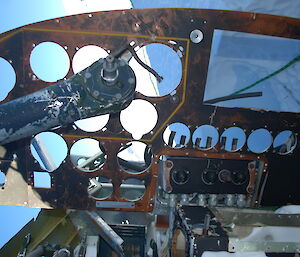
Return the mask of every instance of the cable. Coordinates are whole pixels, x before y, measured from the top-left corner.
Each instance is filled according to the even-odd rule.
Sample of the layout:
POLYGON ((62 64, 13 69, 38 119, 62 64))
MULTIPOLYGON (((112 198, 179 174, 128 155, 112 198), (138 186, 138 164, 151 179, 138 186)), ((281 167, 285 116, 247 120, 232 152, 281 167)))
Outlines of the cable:
POLYGON ((119 50, 112 54, 115 58, 119 58, 124 52, 128 50, 140 65, 145 69, 154 75, 158 81, 159 82, 161 82, 163 79, 163 77, 159 75, 156 71, 146 64, 139 58, 134 49, 131 45, 127 45, 123 47, 119 49, 119 50))
POLYGON ((300 61, 300 55, 299 55, 293 59, 285 65, 272 73, 264 77, 245 87, 232 93, 232 94, 222 97, 212 99, 204 102, 206 104, 214 104, 222 101, 226 101, 236 99, 246 98, 251 97, 255 97, 262 96, 262 92, 255 92, 240 94, 242 92, 249 89, 274 76, 283 71, 295 63, 299 61, 300 61))
POLYGON ((144 63, 138 56, 132 46, 130 46, 129 44, 128 49, 133 56, 140 65, 154 75, 158 81, 159 82, 161 82, 163 79, 163 77, 161 76, 154 70, 149 66, 144 63))
POLYGON ((214 104, 219 102, 231 100, 245 98, 253 97, 257 97, 262 96, 262 92, 249 92, 251 93, 235 94, 233 96, 233 94, 222 97, 211 99, 204 102, 204 104, 214 104))
POLYGON ((293 59, 285 65, 272 73, 264 77, 249 85, 241 89, 236 91, 229 95, 235 95, 240 93, 248 89, 252 88, 257 85, 266 80, 276 75, 289 67, 295 63, 299 61, 300 61, 300 55, 299 55, 293 59))
MULTIPOLYGON (((151 75, 148 73, 149 77, 150 80, 154 90, 157 96, 159 96, 159 92, 157 86, 155 85, 151 75)), ((145 51, 143 51, 142 51, 144 59, 145 61, 147 59, 146 56, 145 52, 146 52, 146 50, 145 48, 145 51)))

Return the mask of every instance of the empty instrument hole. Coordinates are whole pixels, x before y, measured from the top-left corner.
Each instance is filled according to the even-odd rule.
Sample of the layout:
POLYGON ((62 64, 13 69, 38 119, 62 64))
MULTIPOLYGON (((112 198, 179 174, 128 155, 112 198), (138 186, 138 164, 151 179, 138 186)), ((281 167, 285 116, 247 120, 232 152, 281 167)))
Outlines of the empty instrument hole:
POLYGON ((106 159, 106 155, 104 150, 100 145, 99 141, 89 138, 85 138, 79 140, 72 145, 70 152, 70 157, 72 162, 75 167, 83 171, 88 172, 92 172, 101 168, 104 164, 106 159))
POLYGON ((190 131, 188 127, 185 124, 177 122, 177 123, 170 124, 165 130, 163 134, 163 139, 165 143, 166 144, 171 147, 174 148, 181 148, 185 146, 186 146, 190 139, 190 131))
POLYGON ((246 136, 244 132, 241 128, 237 127, 230 127, 223 132, 220 139, 220 145, 221 149, 225 149, 227 151, 231 152, 235 152, 241 149, 244 145, 246 141, 246 136))
POLYGON ((67 145, 63 138, 57 134, 53 132, 43 132, 36 135, 33 139, 30 146, 31 152, 33 156, 40 165, 42 169, 52 172, 58 168, 67 156, 68 150, 67 145))
POLYGON ((219 135, 217 129, 214 127, 210 125, 203 125, 199 127, 194 131, 192 138, 193 145, 197 148, 201 149, 202 150, 208 150, 214 147, 217 143, 219 139, 219 135))
POLYGON ((50 189, 51 187, 51 177, 49 173, 47 172, 33 172, 33 187, 36 188, 41 188, 50 189))
POLYGON ((98 46, 94 45, 88 45, 79 49, 75 54, 73 58, 72 63, 73 73, 77 73, 83 70, 97 61, 101 58, 104 58, 108 56, 108 53, 102 48, 98 46))
POLYGON ((248 138, 247 143, 249 150, 250 150, 255 153, 262 153, 268 150, 269 148, 272 144, 272 137, 269 131, 263 128, 261 128, 252 132, 248 138))
POLYGON ((286 130, 281 132, 275 137, 273 144, 274 151, 279 154, 284 155, 285 155, 292 152, 295 148, 297 144, 297 138, 295 134, 291 131, 290 130, 286 130))
POLYGON ((4 100, 7 96, 10 91, 12 90, 15 85, 16 81, 16 74, 14 69, 10 63, 4 59, 0 57, 0 101, 4 100))
POLYGON ((89 195, 97 200, 102 200, 106 199, 111 196, 111 195, 113 191, 113 185, 110 180, 104 177, 95 177, 89 179, 88 193, 89 195))
POLYGON ((150 147, 146 144, 142 142, 134 141, 128 143, 122 147, 120 149, 118 155, 117 153, 118 161, 118 162, 121 168, 126 172, 135 174, 144 172, 151 165, 152 159, 152 152, 150 147))
POLYGON ((44 42, 37 45, 32 51, 30 57, 30 65, 33 71, 37 77, 44 81, 49 82, 55 82, 59 80, 64 78, 67 74, 69 70, 70 66, 70 62, 69 57, 65 49, 58 44, 53 42, 44 42))
POLYGON ((80 129, 86 132, 95 132, 100 130, 105 127, 109 120, 109 114, 104 114, 106 115, 101 115, 89 118, 83 119, 76 121, 75 120, 75 125, 80 129))
POLYGON ((182 64, 180 58, 176 52, 170 47, 163 44, 157 43, 151 43, 140 48, 137 52, 137 54, 141 60, 149 66, 153 68, 159 75, 163 77, 163 81, 159 82, 157 80, 152 74, 145 69, 140 66, 134 58, 131 59, 129 63, 131 67, 134 71, 136 76, 137 82, 137 86, 136 90, 146 96, 153 97, 160 97, 168 94, 172 92, 180 83, 182 75, 182 64))
POLYGON ((133 138, 137 140, 141 139, 143 135, 149 133, 155 126, 157 122, 158 118, 158 114, 155 107, 149 102, 145 100, 140 99, 132 100, 132 102, 125 110, 121 111, 120 118, 121 123, 124 129, 130 133, 131 133, 133 138))
POLYGON ((120 187, 120 191, 122 198, 130 201, 134 201, 138 200, 142 198, 145 192, 145 186, 141 180, 133 178, 128 178, 130 179, 127 179, 122 183, 120 187))

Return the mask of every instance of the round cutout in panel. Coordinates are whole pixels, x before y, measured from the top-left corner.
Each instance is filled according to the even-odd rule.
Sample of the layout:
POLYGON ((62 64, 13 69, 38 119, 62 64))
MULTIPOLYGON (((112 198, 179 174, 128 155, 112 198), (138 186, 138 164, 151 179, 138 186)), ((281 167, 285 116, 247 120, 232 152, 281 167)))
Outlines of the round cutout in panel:
POLYGON ((230 127, 223 132, 221 136, 220 141, 221 148, 226 150, 227 151, 231 152, 235 152, 241 149, 244 145, 246 141, 246 136, 244 132, 241 128, 237 127, 230 127))
POLYGON ((89 179, 88 193, 89 195, 97 200, 102 200, 106 199, 111 196, 111 195, 113 192, 113 185, 110 180, 104 177, 95 177, 89 179))
POLYGON ((4 59, 0 57, 0 101, 4 100, 7 96, 10 91, 12 90, 15 85, 16 81, 16 74, 14 69, 10 63, 4 59))
POLYGON ((131 67, 134 71, 136 76, 137 83, 136 90, 146 96, 153 97, 158 97, 163 96, 169 94, 177 88, 180 83, 182 75, 182 64, 180 58, 176 52, 170 47, 163 44, 157 43, 151 43, 140 48, 137 52, 137 54, 141 60, 149 66, 153 68, 159 75, 163 77, 163 81, 159 82, 157 80, 152 74, 145 69, 140 66, 134 58, 131 59, 129 63, 131 67))
POLYGON ((44 42, 39 44, 35 47, 31 53, 30 58, 30 65, 33 71, 38 78, 44 81, 49 82, 55 82, 59 80, 64 78, 67 74, 69 70, 70 66, 70 62, 69 57, 65 49, 56 43, 52 42, 44 42))
POLYGON ((104 127, 105 127, 109 120, 109 114, 104 114, 106 115, 101 115, 76 121, 75 120, 75 125, 80 129, 86 132, 95 132, 100 130, 104 127))
POLYGON ((123 199, 131 201, 135 201, 141 199, 143 196, 145 192, 145 186, 141 180, 134 178, 130 178, 123 181, 123 182, 120 187, 120 192, 123 199))
POLYGON ((79 49, 75 54, 73 58, 72 64, 73 72, 77 73, 83 70, 97 61, 101 58, 104 58, 108 56, 108 53, 102 48, 98 46, 94 45, 88 45, 79 49))
POLYGON ((177 122, 178 123, 173 123, 168 126, 165 130, 163 134, 163 139, 165 143, 166 144, 171 147, 174 148, 181 148, 185 146, 186 146, 190 139, 190 131, 188 127, 185 124, 177 122))
POLYGON ((289 130, 287 130, 280 132, 275 138, 273 144, 274 151, 279 154, 283 155, 291 153, 295 148, 297 144, 297 140, 296 136, 293 132, 289 130))
POLYGON ((67 144, 63 138, 57 134, 53 132, 43 132, 36 135, 33 139, 30 146, 31 152, 33 156, 38 162, 40 164, 41 168, 50 172, 56 170, 61 164, 67 156, 68 150, 67 144))
POLYGON ((100 148, 100 144, 97 140, 89 138, 85 138, 79 140, 72 145, 70 152, 70 157, 72 162, 74 166, 83 171, 88 172, 92 172, 96 170, 101 168, 103 166, 106 159, 106 155, 104 149, 100 148))
POLYGON ((6 181, 6 177, 4 173, 0 170, 0 188, 3 188, 5 185, 6 181))
POLYGON ((120 149, 119 153, 117 154, 118 160, 118 162, 121 168, 125 171, 129 173, 136 174, 144 172, 151 164, 152 158, 152 153, 151 148, 148 147, 145 143, 137 141, 133 141, 128 143, 120 149))
POLYGON ((145 100, 140 99, 132 100, 132 103, 125 109, 121 111, 120 116, 120 120, 122 125, 125 130, 132 134, 132 137, 137 140, 141 139, 143 135, 149 133, 155 126, 157 122, 158 118, 158 114, 154 106, 149 102, 145 100))
POLYGON ((202 125, 195 130, 192 137, 192 141, 194 146, 202 150, 208 150, 214 147, 217 143, 219 139, 219 135, 217 129, 214 127, 210 125, 202 125))
POLYGON ((261 128, 252 132, 248 138, 247 143, 249 150, 255 153, 262 153, 268 150, 269 148, 272 144, 272 137, 269 131, 263 128, 261 128))

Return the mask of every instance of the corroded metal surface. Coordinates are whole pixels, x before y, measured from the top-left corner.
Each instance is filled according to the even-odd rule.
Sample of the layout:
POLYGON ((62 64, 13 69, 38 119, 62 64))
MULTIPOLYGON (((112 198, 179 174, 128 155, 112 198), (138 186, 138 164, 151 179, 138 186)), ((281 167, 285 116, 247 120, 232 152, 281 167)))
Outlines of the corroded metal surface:
MULTIPOLYGON (((252 13, 210 10, 182 9, 148 9, 105 12, 72 16, 33 24, 0 35, 0 56, 11 61, 17 75, 17 84, 1 104, 36 91, 52 84, 34 78, 29 63, 30 54, 34 46, 45 41, 52 41, 66 47, 69 58, 73 57, 77 49, 85 45, 94 44, 112 52, 133 41, 140 46, 153 42, 165 44, 177 51, 182 51, 182 78, 180 84, 176 89, 176 102, 172 95, 156 98, 146 97, 137 92, 136 98, 145 99, 154 104, 159 116, 157 124, 151 132, 143 136, 141 140, 151 146, 153 157, 152 164, 146 172, 133 175, 120 170, 117 158, 118 149, 126 142, 133 140, 130 134, 121 128, 119 115, 111 115, 106 131, 87 133, 71 126, 61 128, 55 131, 63 136, 69 148, 79 139, 89 137, 100 141, 107 154, 107 160, 100 170, 86 173, 74 168, 68 156, 60 167, 51 174, 53 184, 51 189, 34 189, 42 200, 56 208, 96 209, 95 200, 88 197, 87 188, 89 178, 102 175, 112 180, 114 191, 108 201, 126 201, 121 198, 119 185, 127 178, 138 178, 144 181, 146 191, 143 198, 135 202, 135 211, 152 211, 157 182, 158 163, 160 155, 168 155, 230 159, 242 159, 253 160, 262 158, 267 160, 269 173, 261 205, 279 205, 289 203, 300 203, 300 189, 298 185, 300 174, 297 170, 297 159, 300 151, 299 142, 292 154, 282 156, 269 151, 263 154, 249 154, 246 144, 239 152, 231 153, 222 150, 219 143, 212 149, 207 151, 195 150, 190 141, 186 147, 176 150, 165 145, 162 139, 162 134, 167 125, 174 122, 181 122, 189 126, 191 133, 200 125, 210 124, 218 129, 220 134, 227 128, 235 125, 243 129, 248 137, 254 129, 267 127, 275 135, 284 130, 290 130, 297 134, 300 127, 300 114, 294 113, 278 112, 237 108, 216 107, 203 104, 203 99, 213 33, 214 29, 244 32, 289 38, 300 39, 300 20, 291 18, 252 13), (190 32, 199 28, 205 36, 198 45, 190 41, 190 32), (175 41, 176 45, 169 43, 175 41)), ((33 186, 33 172, 42 170, 32 157, 29 146, 31 138, 5 146, 11 154, 18 153, 18 165, 21 169, 24 179, 28 181, 29 188, 33 186)), ((70 77, 73 73, 70 69, 66 77, 70 77)), ((35 205, 29 201, 24 205, 35 205)), ((3 171, 3 162, 0 167, 3 171)), ((2 197, 0 191, 0 203, 2 197)))

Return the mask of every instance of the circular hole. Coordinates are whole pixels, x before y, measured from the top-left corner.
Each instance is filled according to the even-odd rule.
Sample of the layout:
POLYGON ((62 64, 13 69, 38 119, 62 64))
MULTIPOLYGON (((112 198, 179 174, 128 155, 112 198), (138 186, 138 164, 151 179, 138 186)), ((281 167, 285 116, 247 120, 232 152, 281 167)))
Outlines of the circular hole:
POLYGON ((297 140, 296 136, 292 131, 287 130, 280 132, 275 138, 273 144, 274 151, 279 154, 284 155, 292 152, 295 148, 297 144, 297 140))
POLYGON ((193 43, 200 43, 203 39, 203 35, 202 31, 201 31, 197 29, 195 30, 193 30, 190 34, 190 38, 193 43))
POLYGON ((152 158, 152 153, 151 148, 150 148, 144 143, 136 141, 132 142, 127 143, 124 147, 122 147, 117 155, 119 164, 121 168, 125 171, 129 173, 136 174, 144 172, 151 164, 152 158))
POLYGON ((4 173, 0 170, 0 187, 3 188, 6 182, 6 177, 4 173))
POLYGON ((136 90, 146 96, 153 97, 158 97, 166 95, 172 92, 180 83, 182 75, 182 64, 180 58, 176 52, 171 48, 165 45, 158 43, 154 43, 141 47, 137 52, 137 54, 141 60, 149 66, 153 68, 159 75, 163 77, 163 80, 159 83, 155 77, 145 69, 140 66, 134 58, 131 59, 129 63, 131 67, 135 73, 137 82, 136 86, 136 90))
POLYGON ((79 49, 76 53, 73 58, 72 64, 73 72, 77 73, 83 70, 101 58, 104 58, 108 56, 108 53, 102 48, 98 46, 94 45, 88 45, 79 49))
POLYGON ((70 152, 70 157, 72 162, 74 166, 83 171, 87 172, 91 172, 101 168, 104 164, 106 157, 104 149, 102 149, 101 150, 99 141, 89 138, 85 138, 79 140, 72 145, 70 152))
POLYGON ((59 167, 66 157, 68 152, 68 148, 66 143, 64 139, 56 133, 50 132, 43 132, 36 135, 33 139, 30 146, 31 152, 33 156, 38 162, 40 164, 41 168, 50 172, 55 170, 59 167))
POLYGON ((248 138, 247 143, 250 150, 255 153, 262 153, 266 151, 271 146, 272 142, 272 137, 269 131, 263 128, 259 129, 258 129, 252 132, 248 138))
POLYGON ((107 115, 102 115, 84 119, 76 121, 75 120, 75 125, 80 129, 86 132, 95 132, 100 130, 105 127, 109 120, 109 114, 105 114, 107 115))
POLYGON ((65 49, 56 43, 52 42, 44 42, 39 44, 35 47, 31 53, 30 58, 30 65, 33 71, 37 77, 44 81, 49 82, 55 82, 65 77, 69 70, 70 66, 70 62, 69 57, 65 49))
POLYGON ((190 131, 188 127, 185 124, 181 123, 177 122, 179 123, 174 123, 169 125, 165 130, 163 134, 163 139, 165 143, 171 147, 176 148, 181 148, 185 146, 186 146, 190 139, 190 131))
POLYGON ((230 127, 223 132, 220 139, 221 147, 227 151, 231 152, 235 152, 241 149, 244 145, 246 141, 246 136, 244 132, 241 128, 237 127, 230 127))
POLYGON ((111 196, 111 195, 113 191, 113 185, 110 180, 104 177, 93 177, 95 178, 90 178, 89 181, 88 191, 89 195, 97 200, 102 200, 106 199, 111 196))
POLYGON ((1 80, 0 89, 0 101, 4 100, 7 96, 10 91, 12 90, 15 85, 16 81, 16 74, 14 69, 10 63, 4 59, 0 57, 0 82, 1 80))
POLYGON ((149 102, 145 100, 137 99, 132 101, 130 105, 120 113, 120 120, 122 125, 125 130, 132 134, 132 137, 137 140, 141 139, 143 135, 149 133, 155 126, 157 122, 158 116, 157 112, 154 106, 149 102))
POLYGON ((208 150, 212 148, 217 144, 219 137, 219 136, 218 132, 216 128, 210 125, 202 125, 195 130, 192 137, 192 141, 194 145, 195 146, 200 149, 203 150, 208 150))
POLYGON ((128 179, 127 179, 122 183, 120 187, 120 191, 122 198, 130 201, 134 201, 138 200, 142 198, 145 192, 145 186, 140 179, 130 178, 128 179))

